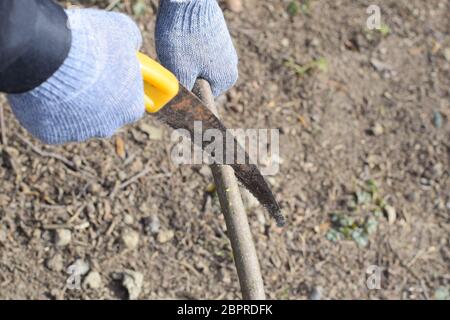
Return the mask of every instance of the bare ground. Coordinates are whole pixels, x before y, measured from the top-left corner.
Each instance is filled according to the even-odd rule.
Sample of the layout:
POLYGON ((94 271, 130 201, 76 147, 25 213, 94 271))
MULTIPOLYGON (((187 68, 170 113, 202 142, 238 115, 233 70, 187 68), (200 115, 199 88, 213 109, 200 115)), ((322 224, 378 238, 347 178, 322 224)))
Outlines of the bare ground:
MULTIPOLYGON (((450 251, 450 143, 450 0, 379 1, 304 1, 297 14, 290 17, 289 1, 244 0, 244 12, 224 11, 241 58, 239 84, 220 100, 224 120, 229 127, 248 128, 280 128, 282 165, 280 173, 269 179, 288 219, 287 227, 279 230, 260 207, 248 209, 269 299, 306 299, 316 287, 325 299, 431 299, 448 296, 450 251), (382 8, 383 23, 387 26, 382 32, 366 30, 367 7, 375 2, 382 8), (371 264, 383 268, 381 290, 367 290, 366 271, 371 264), (376 222, 375 228, 359 244, 353 232, 359 228, 366 230, 368 220, 376 222), (345 226, 336 216, 357 221, 345 226), (311 64, 309 73, 298 68, 311 64)), ((202 167, 176 167, 169 161, 170 131, 150 116, 133 126, 125 128, 112 139, 57 147, 44 146, 29 136, 18 124, 3 98, 7 143, 0 146, 0 298, 65 299, 120 299, 128 297, 119 277, 126 268, 144 274, 141 299, 180 298, 210 299, 240 298, 239 287, 230 247, 217 199, 205 192, 212 179, 202 167), (91 271, 100 272, 100 287, 72 290, 66 286, 67 268, 78 259, 87 262, 91 271), (71 230, 72 238, 68 246, 55 246, 55 232, 61 229, 71 230), (136 247, 124 245, 123 237, 133 229, 140 240, 136 247), (116 151, 117 138, 125 142, 126 156, 116 151), (142 177, 121 188, 121 184, 142 173, 142 177)), ((154 56, 153 37, 156 1, 145 1, 147 10, 141 12, 135 1, 122 1, 117 9, 135 15, 145 35, 146 52, 154 56)), ((106 8, 107 3, 98 1, 100 7, 106 8)))

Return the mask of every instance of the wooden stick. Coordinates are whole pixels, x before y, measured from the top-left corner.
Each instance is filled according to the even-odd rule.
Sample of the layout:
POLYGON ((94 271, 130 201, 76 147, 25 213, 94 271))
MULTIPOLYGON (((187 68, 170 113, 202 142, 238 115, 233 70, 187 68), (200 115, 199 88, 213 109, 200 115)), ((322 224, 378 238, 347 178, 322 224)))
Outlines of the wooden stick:
POLYGON ((0 105, 0 127, 2 144, 5 146, 7 145, 6 127, 5 124, 4 113, 4 109, 3 105, 0 105))
MULTIPOLYGON (((238 183, 232 167, 224 165, 212 165, 211 167, 217 189, 222 210, 227 226, 227 234, 231 243, 242 294, 244 300, 265 300, 264 285, 260 269, 260 265, 258 259, 246 213, 240 192, 238 183)), ((212 112, 219 116, 210 87, 207 81, 198 79, 194 88, 194 93, 210 108, 212 112)))

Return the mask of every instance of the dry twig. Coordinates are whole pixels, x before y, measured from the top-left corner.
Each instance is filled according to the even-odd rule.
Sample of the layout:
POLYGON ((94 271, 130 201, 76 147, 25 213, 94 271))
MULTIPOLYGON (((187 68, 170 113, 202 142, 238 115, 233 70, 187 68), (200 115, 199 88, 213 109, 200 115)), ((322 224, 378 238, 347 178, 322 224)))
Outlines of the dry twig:
POLYGON ((7 140, 5 123, 4 118, 4 109, 3 105, 0 105, 0 121, 1 139, 2 143, 5 147, 7 144, 7 140))
MULTIPOLYGON (((227 227, 227 233, 231 243, 242 294, 244 300, 265 300, 264 286, 259 263, 245 209, 240 192, 238 183, 234 171, 231 166, 221 165, 212 165, 211 168, 216 184, 222 211, 224 215, 227 227)), ((209 84, 204 80, 197 81, 194 91, 200 99, 204 101, 214 114, 218 115, 209 84)))

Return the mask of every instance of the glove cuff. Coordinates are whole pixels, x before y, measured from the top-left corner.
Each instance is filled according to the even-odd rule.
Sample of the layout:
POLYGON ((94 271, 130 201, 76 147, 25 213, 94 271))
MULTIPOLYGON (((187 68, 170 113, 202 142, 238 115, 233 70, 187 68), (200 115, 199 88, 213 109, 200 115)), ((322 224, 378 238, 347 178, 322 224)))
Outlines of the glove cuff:
POLYGON ((185 33, 187 32, 192 33, 196 33, 205 28, 209 28, 222 19, 217 19, 217 14, 223 14, 216 0, 161 0, 158 14, 157 23, 165 25, 165 30, 177 31, 185 33))

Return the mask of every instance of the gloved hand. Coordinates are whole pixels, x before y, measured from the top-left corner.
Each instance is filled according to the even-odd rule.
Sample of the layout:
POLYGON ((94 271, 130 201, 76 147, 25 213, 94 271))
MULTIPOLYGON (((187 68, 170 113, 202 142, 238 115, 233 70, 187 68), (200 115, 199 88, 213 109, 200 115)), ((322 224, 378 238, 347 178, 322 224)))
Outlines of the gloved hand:
POLYGON ((90 9, 72 9, 67 11, 72 32, 72 42, 70 52, 63 64, 46 82, 31 91, 21 94, 12 94, 8 96, 13 112, 21 124, 33 135, 48 144, 57 144, 83 141, 95 137, 109 137, 119 128, 140 118, 145 112, 142 75, 136 53, 141 46, 142 39, 139 29, 131 19, 122 14, 90 9))
POLYGON ((158 57, 162 64, 173 72, 184 86, 191 90, 197 78, 203 78, 209 82, 214 95, 218 96, 234 85, 238 77, 238 58, 222 12, 216 0, 161 0, 157 19, 155 39, 158 57))

